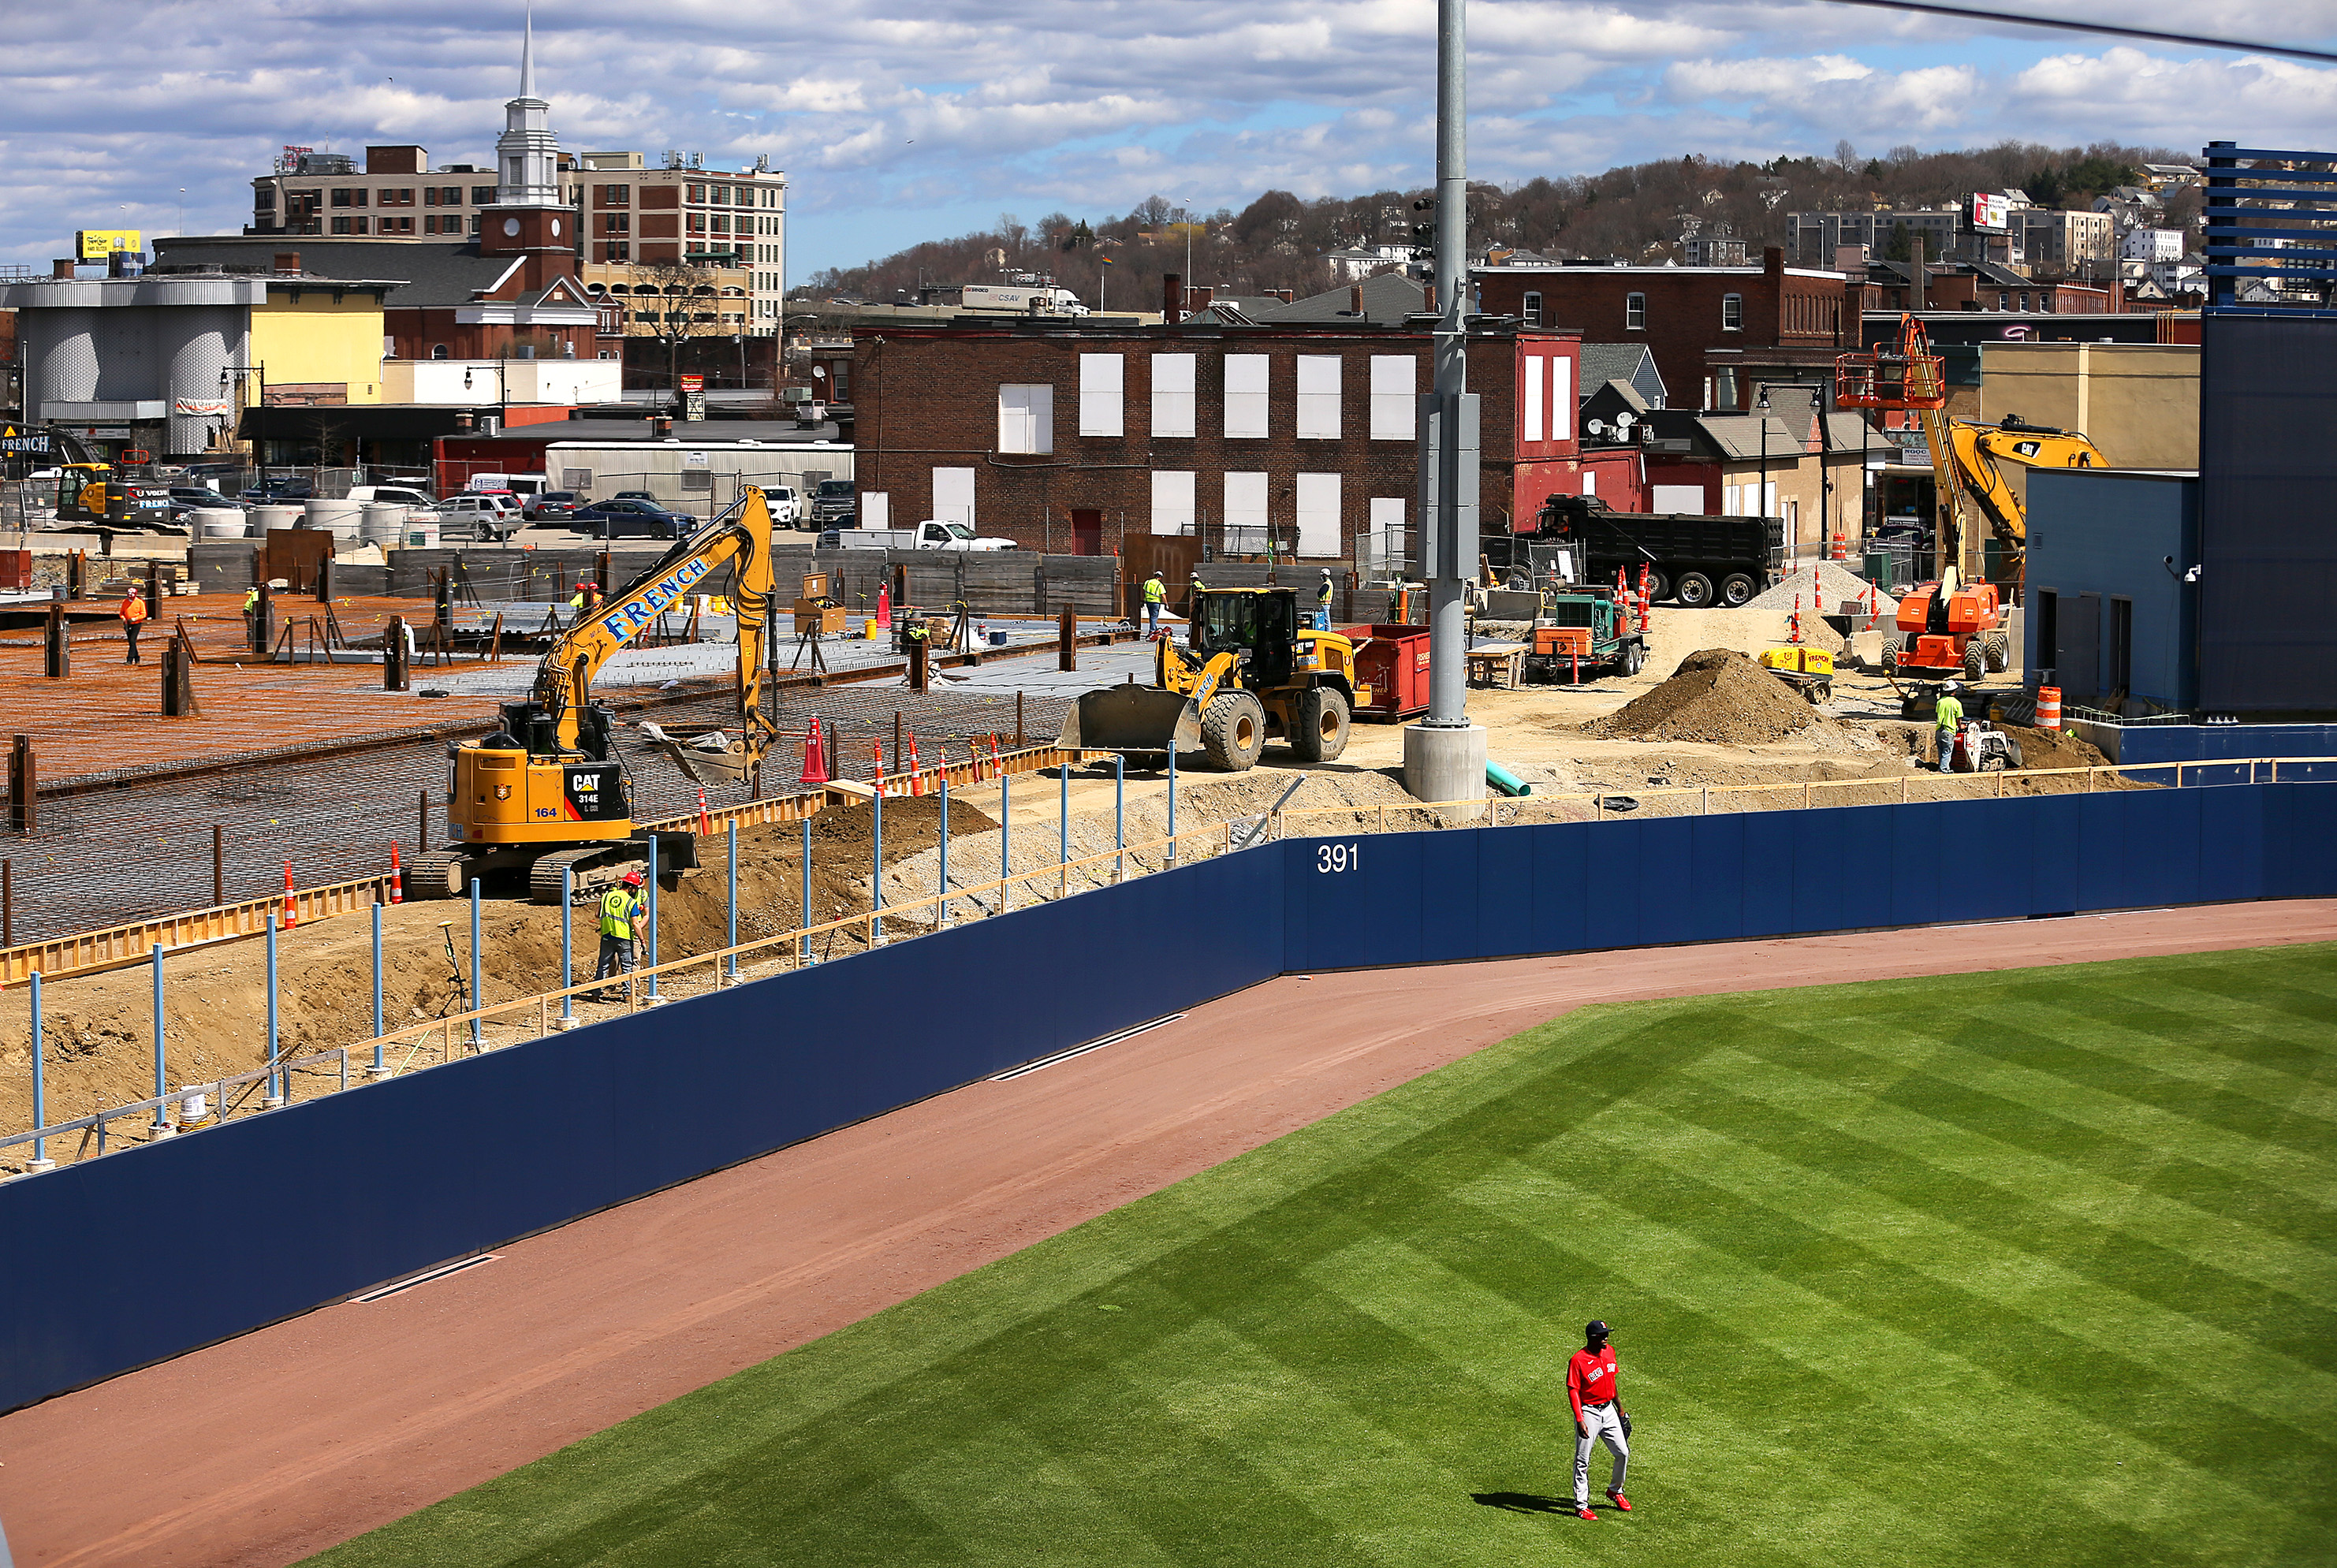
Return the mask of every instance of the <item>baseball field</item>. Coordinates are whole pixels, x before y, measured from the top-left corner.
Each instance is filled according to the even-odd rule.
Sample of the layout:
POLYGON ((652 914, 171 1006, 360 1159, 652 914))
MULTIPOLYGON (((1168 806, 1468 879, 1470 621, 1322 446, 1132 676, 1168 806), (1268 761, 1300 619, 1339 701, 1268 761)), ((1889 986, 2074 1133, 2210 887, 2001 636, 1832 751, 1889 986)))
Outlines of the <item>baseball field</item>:
POLYGON ((322 1564, 1493 1563, 1622 1560, 1667 1564, 2328 1563, 2337 1533, 2337 947, 2305 946, 1587 1008, 322 1554, 322 1564), (1629 1515, 1573 1518, 1565 1363, 1590 1317, 1610 1320, 1635 1431, 1629 1515))

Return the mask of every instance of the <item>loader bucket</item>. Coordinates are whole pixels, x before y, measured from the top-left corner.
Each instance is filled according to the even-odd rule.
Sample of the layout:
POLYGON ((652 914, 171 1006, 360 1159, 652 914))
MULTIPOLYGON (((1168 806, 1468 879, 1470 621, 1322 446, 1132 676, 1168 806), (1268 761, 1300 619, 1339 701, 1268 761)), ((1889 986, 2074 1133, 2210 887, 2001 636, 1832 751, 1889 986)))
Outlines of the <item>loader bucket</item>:
POLYGON ((1061 748, 1160 753, 1196 750, 1201 746, 1201 716, 1196 706, 1181 693, 1130 682, 1080 695, 1067 716, 1058 744, 1061 748))

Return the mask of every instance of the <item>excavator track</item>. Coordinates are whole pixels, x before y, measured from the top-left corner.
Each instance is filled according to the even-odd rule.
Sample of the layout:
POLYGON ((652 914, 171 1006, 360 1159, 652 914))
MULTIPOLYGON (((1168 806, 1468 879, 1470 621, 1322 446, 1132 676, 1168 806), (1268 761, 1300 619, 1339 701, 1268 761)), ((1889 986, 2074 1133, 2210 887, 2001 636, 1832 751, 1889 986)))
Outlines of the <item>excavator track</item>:
POLYGON ((435 851, 417 854, 405 868, 401 886, 405 896, 417 901, 461 897, 468 886, 470 857, 459 852, 435 851))
POLYGON ((627 869, 646 869, 646 854, 640 842, 628 840, 558 852, 536 859, 530 871, 530 901, 555 907, 562 903, 565 872, 574 871, 574 894, 579 902, 590 902, 619 881, 627 869))

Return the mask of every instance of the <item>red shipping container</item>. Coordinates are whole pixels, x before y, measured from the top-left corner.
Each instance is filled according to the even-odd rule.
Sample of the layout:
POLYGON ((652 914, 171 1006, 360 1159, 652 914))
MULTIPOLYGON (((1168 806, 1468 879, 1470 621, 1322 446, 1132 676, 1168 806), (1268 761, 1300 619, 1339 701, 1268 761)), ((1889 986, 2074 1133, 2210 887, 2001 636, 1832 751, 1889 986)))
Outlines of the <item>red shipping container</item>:
POLYGON ((1389 723, 1425 711, 1429 705, 1430 631, 1425 626, 1396 624, 1376 624, 1357 629, 1368 637, 1358 645, 1355 655, 1357 681, 1371 687, 1370 702, 1356 708, 1354 717, 1389 723))
POLYGON ((0 590, 28 590, 33 585, 33 552, 29 550, 0 550, 0 590))

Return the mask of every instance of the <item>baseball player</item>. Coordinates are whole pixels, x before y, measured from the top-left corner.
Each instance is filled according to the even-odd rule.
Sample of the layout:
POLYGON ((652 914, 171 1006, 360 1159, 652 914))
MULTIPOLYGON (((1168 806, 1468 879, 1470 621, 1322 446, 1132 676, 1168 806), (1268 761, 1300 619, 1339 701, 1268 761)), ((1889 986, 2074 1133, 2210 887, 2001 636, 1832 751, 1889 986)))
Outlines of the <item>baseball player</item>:
POLYGON ((1598 1517, 1589 1504, 1589 1471, 1594 1443, 1603 1440, 1613 1456, 1613 1472, 1606 1495, 1619 1511, 1629 1512, 1631 1507, 1622 1490, 1628 1464, 1630 1421, 1621 1404, 1618 1389, 1616 1356, 1607 1342, 1610 1332, 1606 1322, 1595 1320, 1585 1326, 1586 1347, 1574 1354, 1569 1364, 1567 1381, 1578 1439, 1574 1466, 1574 1497, 1579 1518, 1595 1523, 1598 1517))

